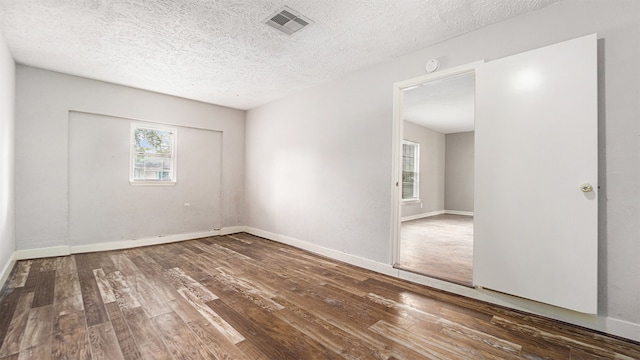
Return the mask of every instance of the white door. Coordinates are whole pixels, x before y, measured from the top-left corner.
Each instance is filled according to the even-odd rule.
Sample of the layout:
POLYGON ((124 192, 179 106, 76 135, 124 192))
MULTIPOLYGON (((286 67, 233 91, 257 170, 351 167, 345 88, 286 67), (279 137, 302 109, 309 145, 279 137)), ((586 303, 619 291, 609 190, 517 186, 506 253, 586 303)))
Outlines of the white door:
POLYGON ((476 94, 474 260, 474 285, 586 313, 597 313, 597 38, 594 34, 587 36, 485 63, 476 70, 476 94), (582 189, 582 184, 590 184, 594 190, 582 189))

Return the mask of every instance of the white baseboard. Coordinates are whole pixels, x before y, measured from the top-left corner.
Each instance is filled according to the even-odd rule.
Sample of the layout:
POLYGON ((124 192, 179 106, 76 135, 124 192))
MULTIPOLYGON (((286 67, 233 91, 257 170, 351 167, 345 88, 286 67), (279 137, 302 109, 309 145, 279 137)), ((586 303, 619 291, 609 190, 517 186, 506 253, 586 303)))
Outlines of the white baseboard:
POLYGON ((475 213, 471 211, 467 211, 449 210, 445 210, 444 213, 447 214, 462 215, 469 216, 473 216, 474 214, 475 213))
POLYGON ((99 243, 97 244, 79 245, 71 246, 71 254, 122 249, 162 244, 200 238, 220 235, 220 230, 212 230, 210 231, 188 233, 171 235, 120 241, 99 243))
POLYGON ((41 248, 21 250, 15 250, 15 256, 16 260, 33 259, 50 257, 71 255, 70 246, 66 245, 62 246, 56 246, 41 248))
POLYGON ((409 221, 438 215, 445 214, 472 216, 474 215, 474 212, 469 211, 447 210, 437 210, 439 211, 434 211, 425 213, 417 214, 404 217, 401 218, 401 222, 409 221))
POLYGON ((437 210, 439 211, 434 211, 425 213, 417 214, 404 217, 401 218, 401 222, 409 221, 428 217, 444 214, 446 210, 437 210))
POLYGON ((245 227, 243 226, 235 226, 233 227, 227 227, 220 229, 220 235, 226 235, 244 232, 245 231, 245 227))
POLYGON ((212 236, 231 234, 244 231, 244 226, 238 226, 209 231, 179 234, 138 239, 117 241, 83 245, 67 245, 33 249, 21 250, 17 250, 14 254, 15 260, 32 259, 67 255, 81 253, 124 249, 143 246, 155 245, 194 239, 212 236))
POLYGON ((16 260, 15 252, 13 252, 9 258, 3 269, 0 272, 0 291, 4 286, 4 285, 12 271, 15 264, 16 260))
POLYGON ((320 246, 301 240, 286 236, 273 233, 250 227, 245 227, 244 231, 250 234, 285 244, 336 260, 376 272, 397 277, 398 270, 389 265, 363 258, 320 246))
POLYGON ((609 317, 603 317, 604 321, 603 328, 606 330, 601 330, 603 332, 619 336, 636 341, 640 341, 640 324, 633 323, 609 317))

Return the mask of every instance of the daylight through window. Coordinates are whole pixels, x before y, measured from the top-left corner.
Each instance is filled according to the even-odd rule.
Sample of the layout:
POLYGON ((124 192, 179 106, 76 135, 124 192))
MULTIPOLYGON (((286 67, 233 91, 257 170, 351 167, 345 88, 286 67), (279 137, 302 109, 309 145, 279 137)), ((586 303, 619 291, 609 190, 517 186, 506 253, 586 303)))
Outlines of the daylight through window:
POLYGON ((403 143, 402 172, 402 200, 406 201, 411 200, 419 200, 419 146, 420 144, 404 140, 403 143))
POLYGON ((176 180, 175 162, 176 142, 176 136, 177 132, 175 128, 132 124, 131 167, 130 182, 138 184, 173 184, 176 180))

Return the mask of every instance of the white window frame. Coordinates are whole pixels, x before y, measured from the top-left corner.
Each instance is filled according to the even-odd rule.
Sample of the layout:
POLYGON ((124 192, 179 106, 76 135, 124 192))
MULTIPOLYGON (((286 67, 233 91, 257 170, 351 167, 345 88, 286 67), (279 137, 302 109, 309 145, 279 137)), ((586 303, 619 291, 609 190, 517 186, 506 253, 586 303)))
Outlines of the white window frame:
POLYGON ((158 124, 144 123, 131 123, 130 140, 130 171, 129 180, 131 185, 165 186, 175 185, 177 181, 177 132, 177 128, 158 124), (169 176, 170 180, 135 179, 135 161, 136 157, 135 144, 135 131, 139 128, 169 132, 171 135, 171 156, 169 176))
POLYGON ((405 181, 401 180, 401 199, 403 203, 416 202, 420 201, 419 187, 420 183, 419 179, 420 163, 420 145, 419 143, 406 140, 403 140, 402 144, 403 146, 403 160, 401 165, 402 167, 402 171, 404 174, 404 146, 407 145, 413 146, 414 150, 414 162, 413 171, 415 175, 413 181, 413 196, 409 198, 404 198, 404 182, 405 181))

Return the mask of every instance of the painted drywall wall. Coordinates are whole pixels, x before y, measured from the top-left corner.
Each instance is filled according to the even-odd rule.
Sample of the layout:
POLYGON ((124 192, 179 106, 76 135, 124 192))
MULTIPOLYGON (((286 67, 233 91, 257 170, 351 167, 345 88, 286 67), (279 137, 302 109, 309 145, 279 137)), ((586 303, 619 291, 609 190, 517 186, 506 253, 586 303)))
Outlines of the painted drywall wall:
POLYGON ((403 138, 420 144, 419 191, 420 202, 413 202, 403 203, 401 207, 401 216, 405 218, 421 214, 431 213, 445 210, 445 135, 436 131, 427 128, 404 120, 403 125, 403 138))
POLYGON ((7 276, 13 263, 13 254, 16 248, 15 243, 14 167, 15 141, 15 114, 14 110, 15 98, 15 64, 3 38, 0 33, 0 150, 0 285, 4 282, 2 277, 7 276))
POLYGON ((391 88, 389 82, 368 74, 361 77, 357 75, 339 83, 311 89, 295 96, 248 111, 247 120, 251 125, 247 127, 246 140, 247 148, 245 193, 247 197, 248 226, 308 241, 317 245, 381 262, 389 263, 391 206, 390 177, 391 88))
MULTIPOLYGON (((484 59, 488 61, 596 32, 600 40, 599 99, 600 145, 599 294, 599 315, 626 329, 637 329, 640 324, 640 227, 640 144, 637 137, 640 132, 640 20, 640 2, 633 0, 601 1, 600 0, 565 1, 525 15, 487 27, 352 74, 341 79, 291 96, 249 111, 247 115, 247 151, 246 198, 251 207, 247 213, 248 226, 384 264, 391 264, 391 178, 392 87, 395 82, 423 75, 425 59, 438 58, 445 69, 484 59)), ((592 326, 603 331, 615 331, 608 322, 597 323, 592 326)), ((552 317, 560 316, 551 309, 540 312, 552 317)))
POLYGON ((151 124, 110 116, 69 112, 69 242, 70 246, 110 242, 115 239, 122 240, 209 231, 221 228, 221 159, 222 133, 218 131, 176 126, 176 181, 174 185, 130 185, 130 141, 132 124, 145 126, 151 124))
MULTIPOLYGON (((222 226, 235 226, 243 224, 244 134, 244 112, 232 109, 116 85, 62 74, 26 66, 17 65, 16 138, 16 245, 18 250, 52 247, 69 244, 69 194, 75 194, 76 189, 69 187, 69 112, 73 111, 211 130, 222 132, 222 226)), ((188 197, 167 205, 166 212, 177 216, 185 212, 184 203, 190 202, 192 198, 188 197)), ((84 204, 73 204, 82 207, 107 199, 114 195, 103 191, 98 198, 84 204)), ((119 223, 106 220, 103 226, 120 227, 119 223)), ((154 236, 163 235, 161 228, 154 236)))
POLYGON ((446 210, 452 211, 473 212, 474 176, 474 132, 464 132, 460 133, 453 133, 445 135, 445 174, 444 205, 446 210))

